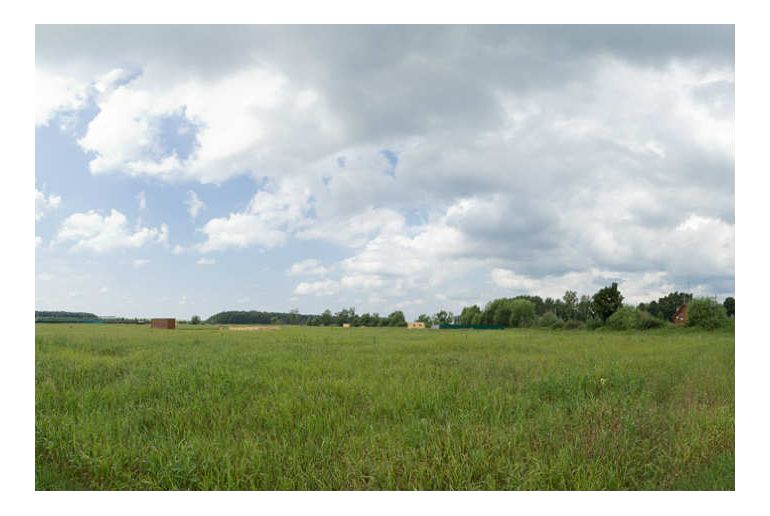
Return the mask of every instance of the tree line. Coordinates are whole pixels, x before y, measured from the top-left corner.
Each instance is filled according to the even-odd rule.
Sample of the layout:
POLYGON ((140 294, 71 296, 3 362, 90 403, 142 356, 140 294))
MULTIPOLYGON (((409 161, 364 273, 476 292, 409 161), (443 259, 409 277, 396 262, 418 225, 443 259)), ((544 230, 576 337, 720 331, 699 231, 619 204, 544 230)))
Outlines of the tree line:
POLYGON ((357 314, 354 307, 342 309, 335 313, 328 309, 319 315, 301 314, 296 309, 287 313, 275 312, 241 311, 233 311, 221 312, 208 318, 205 323, 214 324, 279 324, 321 326, 340 326, 347 323, 353 326, 386 327, 404 327, 408 325, 402 311, 395 311, 386 316, 381 316, 377 313, 357 314))
POLYGON ((695 299, 692 293, 674 292, 648 303, 641 303, 635 307, 623 304, 624 298, 616 282, 599 290, 591 296, 585 295, 578 296, 577 292, 568 290, 561 299, 527 295, 495 299, 487 303, 483 309, 477 305, 466 306, 458 316, 442 311, 432 316, 423 313, 417 318, 427 324, 493 325, 507 327, 527 327, 536 326, 558 328, 596 328, 604 326, 614 329, 645 329, 659 327, 669 323, 680 306, 688 303, 688 324, 710 328, 722 325, 735 314, 735 298, 729 297, 721 304, 710 298, 695 299))
POLYGON ((35 310, 35 322, 62 322, 67 323, 90 322, 96 322, 100 320, 98 316, 92 313, 82 312, 50 311, 39 311, 35 310))
MULTIPOLYGON (((688 324, 708 328, 715 328, 725 324, 735 313, 735 298, 729 297, 721 304, 709 298, 694 298, 692 293, 672 292, 656 300, 634 306, 626 305, 617 283, 613 283, 591 295, 580 295, 575 291, 568 290, 561 298, 543 297, 535 295, 523 295, 507 298, 499 298, 486 303, 483 309, 477 305, 465 306, 459 315, 444 309, 432 315, 422 313, 415 319, 428 327, 460 325, 475 327, 500 327, 511 328, 538 327, 574 329, 582 328, 595 329, 603 326, 612 329, 647 329, 660 327, 670 323, 677 309, 684 304, 688 304, 688 324)), ((371 327, 406 327, 407 323, 403 311, 397 310, 384 317, 376 313, 357 314, 354 307, 342 309, 334 313, 328 309, 319 315, 300 314, 296 309, 288 313, 266 312, 222 312, 209 318, 206 322, 216 324, 290 324, 314 326, 339 326, 346 325, 371 327)))
MULTIPOLYGON (((624 298, 615 282, 591 295, 578 295, 576 291, 569 290, 559 299, 529 295, 493 299, 482 308, 475 304, 463 308, 460 314, 442 310, 432 315, 420 314, 416 320, 423 323, 428 327, 454 325, 485 327, 493 326, 511 328, 540 327, 574 329, 607 327, 611 329, 649 329, 669 324, 678 308, 684 304, 688 304, 688 324, 708 328, 718 328, 735 316, 735 298, 727 297, 722 304, 710 298, 694 298, 692 293, 672 292, 656 300, 632 306, 623 303, 624 298)), ((357 314, 354 307, 342 309, 334 313, 328 309, 321 314, 302 314, 296 309, 286 312, 242 311, 226 311, 215 314, 204 321, 208 324, 269 324, 323 326, 340 326, 345 325, 371 327, 406 327, 407 322, 403 312, 397 309, 386 316, 378 313, 357 314)), ((35 322, 99 322, 148 323, 147 319, 103 318, 87 312, 35 311, 35 322)), ((190 324, 199 324, 203 322, 199 316, 193 315, 190 324)))

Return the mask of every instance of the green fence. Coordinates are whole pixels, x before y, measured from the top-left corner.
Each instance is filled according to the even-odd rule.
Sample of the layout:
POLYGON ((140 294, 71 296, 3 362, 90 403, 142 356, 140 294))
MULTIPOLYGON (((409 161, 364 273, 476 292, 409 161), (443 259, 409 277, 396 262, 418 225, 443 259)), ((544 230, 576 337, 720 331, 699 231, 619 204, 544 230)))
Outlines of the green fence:
POLYGON ((441 324, 438 329, 467 329, 490 330, 500 330, 505 328, 501 325, 478 325, 456 324, 441 324))

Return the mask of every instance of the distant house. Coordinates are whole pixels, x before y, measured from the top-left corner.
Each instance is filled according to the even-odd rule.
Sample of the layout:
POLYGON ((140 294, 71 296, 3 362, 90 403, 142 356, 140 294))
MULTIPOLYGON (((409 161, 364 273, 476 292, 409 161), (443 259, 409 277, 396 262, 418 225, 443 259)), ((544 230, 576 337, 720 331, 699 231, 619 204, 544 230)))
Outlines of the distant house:
POLYGON ((343 323, 342 326, 342 328, 351 328, 351 324, 349 323, 343 323))
POLYGON ((158 329, 175 329, 176 325, 176 320, 173 318, 152 318, 151 321, 151 328, 158 329))
POLYGON ((426 327, 425 323, 423 322, 418 321, 416 322, 412 322, 408 323, 408 329, 425 329, 426 327))
POLYGON ((688 317, 687 311, 688 305, 686 303, 681 305, 677 308, 675 313, 671 320, 674 324, 681 325, 686 324, 688 317))

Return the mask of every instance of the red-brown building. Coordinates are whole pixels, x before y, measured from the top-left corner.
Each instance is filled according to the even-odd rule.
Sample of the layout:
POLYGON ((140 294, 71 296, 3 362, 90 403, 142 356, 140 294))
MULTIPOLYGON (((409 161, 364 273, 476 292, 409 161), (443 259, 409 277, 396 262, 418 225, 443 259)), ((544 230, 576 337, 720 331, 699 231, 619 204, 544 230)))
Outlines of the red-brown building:
POLYGON ((672 322, 677 325, 686 324, 688 316, 687 311, 688 305, 685 303, 677 308, 676 312, 672 318, 672 322))
POLYGON ((162 329, 175 329, 176 324, 176 320, 173 318, 152 318, 151 321, 151 328, 162 329))

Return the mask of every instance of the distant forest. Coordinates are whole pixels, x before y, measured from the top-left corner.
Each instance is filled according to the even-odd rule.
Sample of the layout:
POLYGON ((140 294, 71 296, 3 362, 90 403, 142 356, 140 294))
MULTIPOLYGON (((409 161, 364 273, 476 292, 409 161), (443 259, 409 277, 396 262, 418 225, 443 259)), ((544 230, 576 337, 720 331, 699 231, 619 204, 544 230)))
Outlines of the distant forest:
POLYGON ((144 324, 149 322, 149 319, 137 318, 111 317, 100 317, 92 313, 84 312, 52 311, 35 311, 35 322, 46 323, 105 323, 144 324))
MULTIPOLYGON (((710 298, 695 299, 692 293, 672 292, 656 300, 634 306, 626 305, 616 282, 591 295, 578 296, 576 291, 567 291, 561 299, 522 296, 494 299, 482 307, 475 305, 464 307, 459 315, 443 310, 433 315, 422 314, 416 319, 428 326, 452 327, 527 327, 534 326, 571 329, 583 327, 592 329, 604 326, 615 329, 647 329, 669 324, 678 308, 684 304, 688 305, 688 324, 710 328, 722 327, 735 316, 735 299, 729 296, 721 304, 710 298)), ((399 310, 382 316, 377 313, 358 314, 351 306, 334 313, 327 309, 320 315, 302 314, 297 310, 286 312, 240 311, 222 311, 203 321, 196 314, 191 317, 190 324, 237 324, 331 326, 343 325, 377 327, 406 327, 407 322, 403 312, 399 310)), ((147 324, 149 319, 106 317, 99 317, 92 313, 56 311, 35 311, 35 322, 100 323, 124 323, 147 324)))
POLYGON ((300 314, 298 311, 294 310, 288 313, 279 312, 243 311, 228 311, 220 312, 208 318, 205 322, 208 324, 283 324, 306 325, 315 315, 300 314))
POLYGON ((78 322, 96 322, 100 320, 98 316, 92 313, 82 312, 50 311, 35 311, 35 322, 67 322, 71 323, 78 322))

